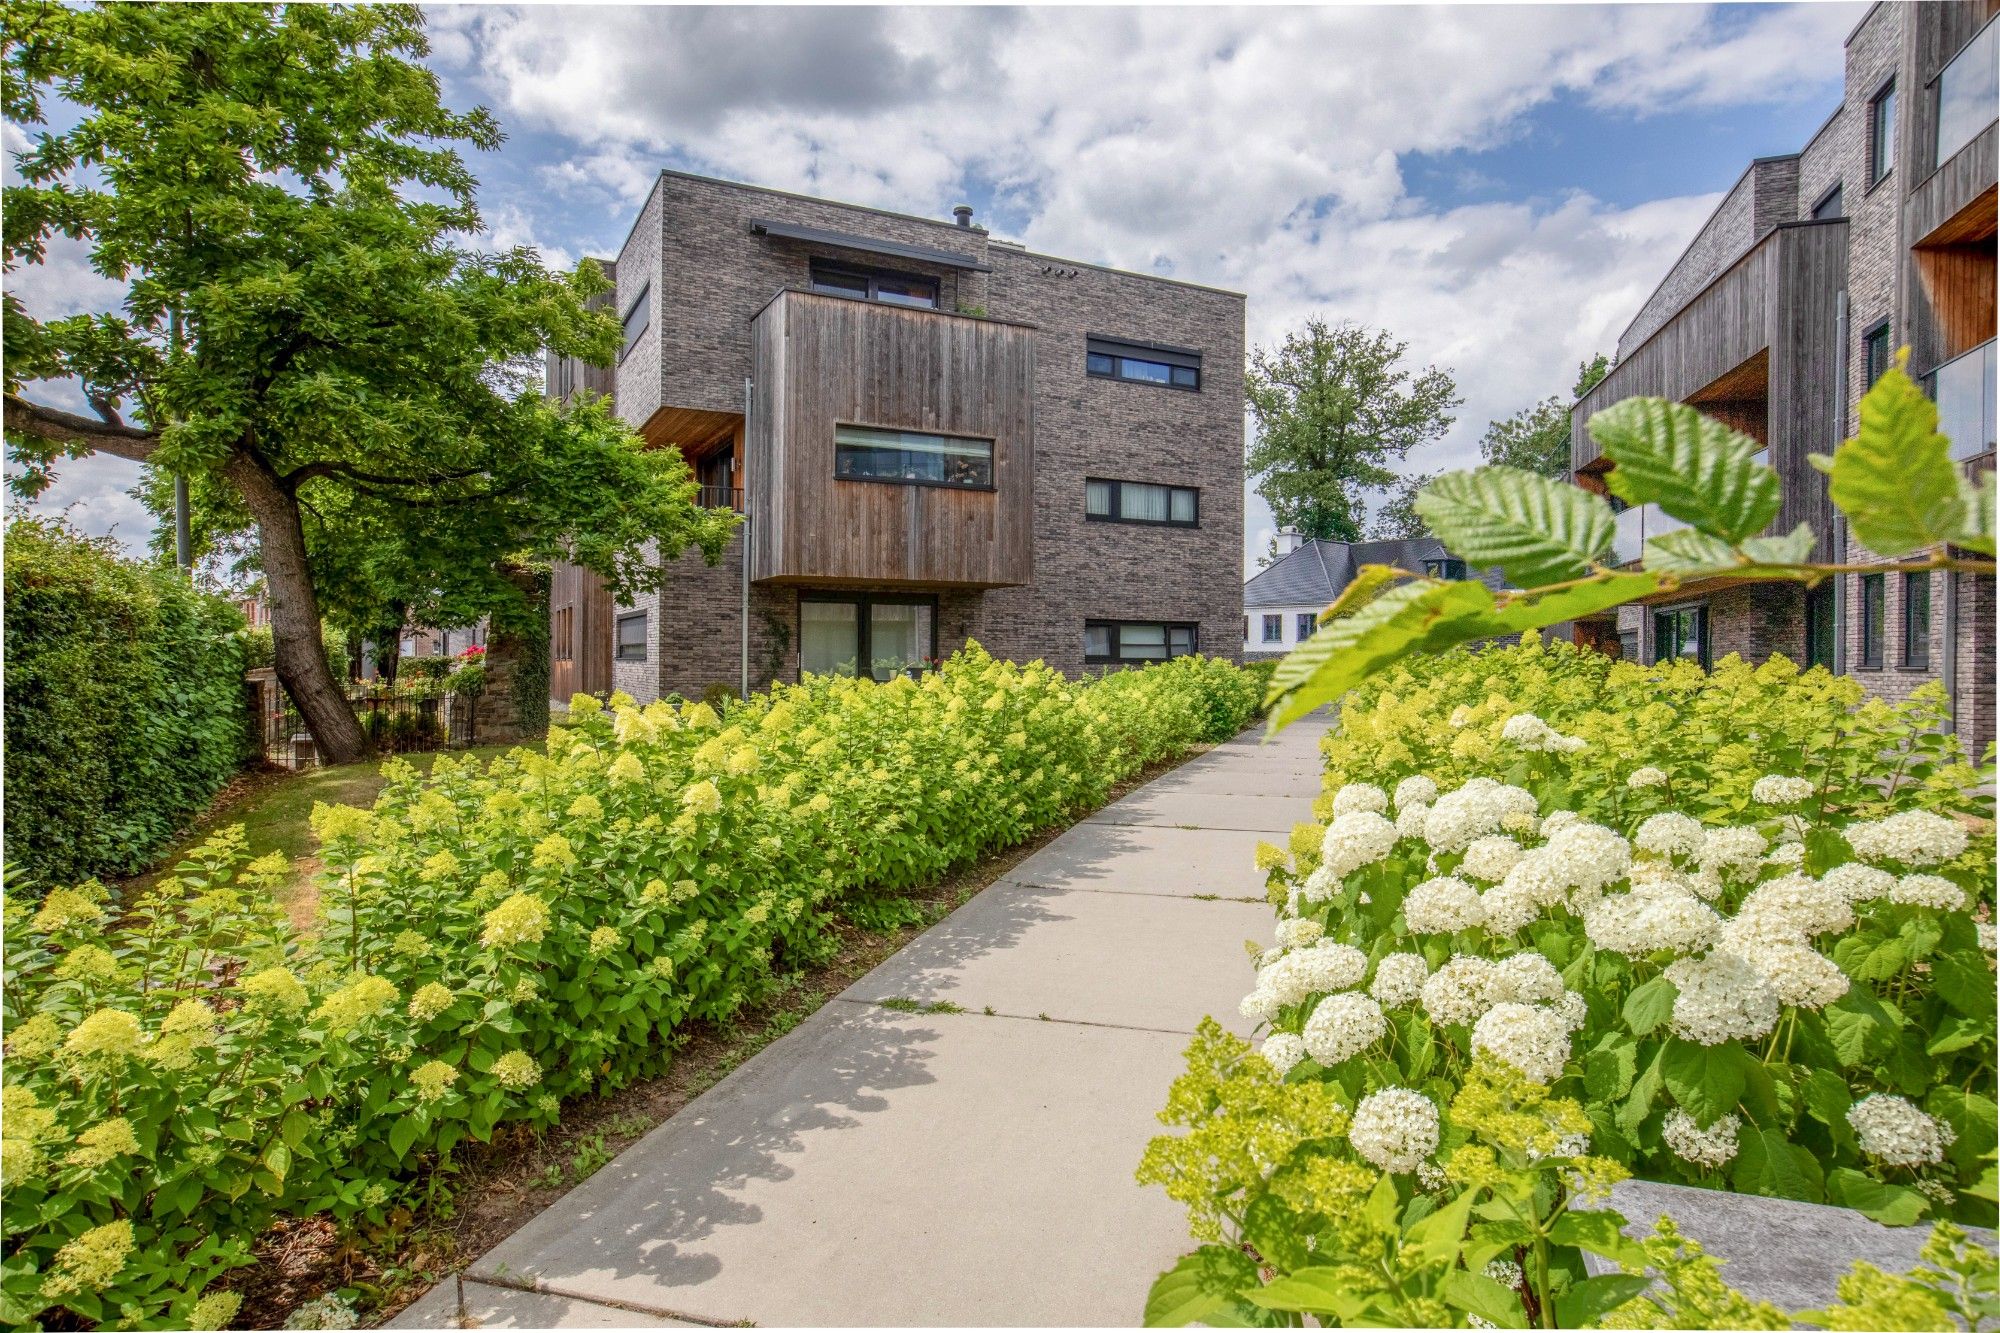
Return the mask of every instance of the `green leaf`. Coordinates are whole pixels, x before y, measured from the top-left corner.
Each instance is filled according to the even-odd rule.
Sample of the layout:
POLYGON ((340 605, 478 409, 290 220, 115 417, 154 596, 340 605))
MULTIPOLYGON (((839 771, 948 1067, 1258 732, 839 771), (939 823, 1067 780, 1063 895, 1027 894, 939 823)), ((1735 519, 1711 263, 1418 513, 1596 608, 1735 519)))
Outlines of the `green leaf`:
POLYGON ((1877 1180, 1851 1168, 1842 1167, 1832 1171, 1826 1178, 1827 1196, 1834 1202, 1856 1210, 1875 1221, 1890 1226, 1907 1226, 1917 1221, 1928 1208, 1928 1200, 1914 1189, 1877 1180))
POLYGON ((1674 530, 1646 541, 1643 550, 1643 567, 1649 571, 1680 574, 1699 573, 1731 569, 1742 563, 1734 546, 1724 539, 1712 536, 1692 527, 1674 530))
POLYGON ((1841 999, 1821 1010, 1828 1039, 1844 1067, 1857 1068, 1882 1057, 1896 1044, 1897 1028, 1893 1015, 1875 998, 1858 989, 1851 989, 1841 999))
POLYGON ((1573 1285, 1555 1298, 1557 1325, 1566 1328, 1587 1328, 1607 1313, 1644 1293, 1653 1280, 1647 1275, 1621 1274, 1595 1275, 1573 1285))
POLYGON ((1746 1127, 1739 1136, 1739 1149, 1732 1174, 1732 1181, 1738 1192, 1818 1202, 1823 1196, 1821 1169, 1812 1153, 1789 1142, 1784 1134, 1774 1129, 1746 1127))
POLYGON ((1586 1093, 1593 1102, 1609 1102, 1623 1097, 1630 1091, 1636 1072, 1636 1049, 1630 1041, 1616 1034, 1610 1034, 1584 1061, 1586 1093))
POLYGON ((1236 1294, 1243 1286, 1255 1285, 1257 1275, 1254 1264, 1240 1252, 1212 1244, 1192 1252, 1157 1278, 1147 1296, 1143 1320, 1145 1327, 1180 1327, 1195 1323, 1207 1323, 1238 1302, 1236 1294))
POLYGON ((1556 1244, 1570 1246, 1620 1262, 1645 1262, 1643 1247, 1624 1233, 1625 1217, 1607 1208, 1565 1212, 1549 1227, 1549 1239, 1556 1244))
POLYGON ((1636 1136, 1639 1128, 1647 1118, 1663 1085, 1663 1069, 1666 1054, 1662 1048, 1645 1067, 1636 1080, 1631 1093, 1617 1113, 1615 1124, 1629 1136, 1636 1136))
POLYGON ((1777 517, 1782 501, 1779 478, 1771 468, 1753 460, 1760 447, 1752 438, 1704 415, 1691 406, 1658 398, 1630 398, 1592 416, 1587 427, 1614 466, 1604 477, 1612 493, 1632 504, 1657 503, 1664 512, 1733 545, 1762 531, 1777 517))
POLYGON ((1666 1086, 1677 1102, 1705 1127, 1737 1109, 1745 1086, 1744 1053, 1733 1043, 1710 1047, 1679 1039, 1669 1041, 1665 1054, 1662 1071, 1666 1086))
POLYGON ((1426 1217, 1409 1229, 1403 1249, 1405 1258, 1413 1256, 1424 1265, 1445 1268, 1455 1267, 1464 1244, 1477 1191, 1467 1190, 1446 1206, 1426 1217))
POLYGON ((1449 1274, 1442 1288, 1443 1299, 1453 1307, 1479 1316, 1495 1326, 1506 1328, 1527 1328, 1526 1314, 1518 1292, 1483 1274, 1460 1269, 1449 1274))
POLYGON ((1991 557, 1996 555, 1995 519, 1996 496, 2000 494, 2000 481, 1996 481, 1996 472, 1981 469, 1976 482, 1968 478, 1963 488, 1966 511, 1958 534, 1954 539, 1955 544, 1991 557))
POLYGON ((1830 1069, 1815 1069, 1799 1086, 1808 1114, 1836 1132, 1836 1136, 1849 1129, 1846 1115, 1852 1104, 1851 1093, 1844 1079, 1830 1069))
POLYGON ((1306 1269, 1277 1279, 1266 1286, 1244 1291, 1244 1299, 1264 1309, 1334 1316, 1346 1324, 1359 1316, 1365 1305, 1364 1294, 1357 1292, 1351 1271, 1327 1267, 1306 1269))
POLYGON ((1896 557, 1968 535, 1969 507, 1957 465, 1951 459, 1949 442, 1937 432, 1937 407, 1905 373, 1906 351, 1861 399, 1858 434, 1838 447, 1829 466, 1829 495, 1848 520, 1853 537, 1879 556, 1896 557))
POLYGON ((1923 1106, 1930 1114, 1950 1125, 1956 1134, 1955 1142, 1947 1149, 1948 1159, 1963 1168, 1974 1166, 1983 1153, 1990 1152, 2000 1129, 2000 1108, 1993 1099, 1981 1093, 1952 1086, 1936 1087, 1924 1098, 1923 1106))
POLYGON ((421 1125, 415 1117, 406 1115, 400 1118, 391 1128, 389 1136, 389 1144, 392 1151, 399 1159, 407 1155, 409 1149, 421 1132, 421 1125))
POLYGON ((1788 565, 1805 563, 1812 559, 1817 538, 1810 523, 1801 522, 1791 532, 1775 536, 1750 538, 1739 544, 1743 554, 1756 564, 1788 565))
POLYGON ((1940 955, 1931 964, 1938 994, 1953 1010, 1969 1017, 1986 1020, 1990 1024, 1996 1012, 1996 996, 1993 973, 1980 953, 1962 951, 1940 955))
POLYGON ((1678 994, 1676 986, 1663 976, 1657 976, 1637 987, 1627 996, 1622 1012, 1627 1027, 1636 1035, 1645 1035, 1653 1031, 1670 1017, 1673 1003, 1678 994))
POLYGON ((1519 468, 1489 465, 1472 471, 1446 474, 1422 489, 1415 502, 1416 510, 1446 547, 1473 565, 1499 567, 1511 581, 1527 588, 1578 577, 1603 558, 1615 536, 1616 521, 1608 504, 1583 488, 1519 468))

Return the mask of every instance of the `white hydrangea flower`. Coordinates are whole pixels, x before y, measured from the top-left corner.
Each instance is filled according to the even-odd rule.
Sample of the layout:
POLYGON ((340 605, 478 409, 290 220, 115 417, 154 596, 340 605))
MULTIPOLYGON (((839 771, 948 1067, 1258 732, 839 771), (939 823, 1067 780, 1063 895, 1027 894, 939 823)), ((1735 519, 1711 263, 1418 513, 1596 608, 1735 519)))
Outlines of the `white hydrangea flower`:
POLYGON ((1252 1022, 1271 1022, 1277 1018, 1281 1005, 1273 993, 1260 987, 1245 995, 1239 1005, 1239 1014, 1252 1022))
POLYGON ((1613 831, 1597 824, 1580 822, 1563 828, 1548 839, 1541 852, 1560 874, 1568 888, 1593 893, 1624 877, 1631 863, 1631 846, 1625 839, 1613 831))
POLYGON ((1472 1025, 1492 1004, 1490 997, 1492 963, 1483 958, 1466 955, 1456 955, 1430 975, 1422 985, 1420 1002, 1435 1023, 1472 1025))
POLYGON ((1820 877, 1822 885, 1846 898, 1852 904, 1888 896, 1895 884, 1897 878, 1885 870, 1858 862, 1851 862, 1833 868, 1820 877))
POLYGON ((1803 844, 1795 841, 1782 842, 1762 859, 1765 865, 1784 867, 1798 867, 1803 865, 1806 850, 1803 844))
POLYGON ((1563 867, 1541 847, 1526 852, 1502 879, 1500 887, 1524 896, 1542 907, 1552 907, 1561 903, 1570 884, 1563 867))
POLYGON ((1323 935, 1324 929, 1320 922, 1305 918, 1280 920, 1275 938, 1282 947, 1309 947, 1323 935))
POLYGON ((1507 1000, 1493 1006, 1473 1025, 1472 1046, 1475 1052, 1484 1051, 1509 1064, 1535 1082, 1547 1085, 1560 1079, 1569 1053, 1569 1032, 1559 1017, 1548 1009, 1507 1000))
POLYGON ((1692 857, 1698 852, 1704 842, 1705 830, 1698 820, 1677 812, 1663 812, 1651 816, 1642 822, 1634 834, 1633 845, 1640 850, 1662 857, 1692 857))
POLYGON ((1720 1168, 1737 1155, 1740 1120, 1735 1114, 1726 1114, 1706 1129, 1684 1110, 1676 1108, 1668 1112, 1662 1124, 1662 1136, 1669 1149, 1683 1159, 1703 1167, 1720 1168))
POLYGON ((1963 911, 1967 904, 1966 894, 1960 886, 1939 876, 1928 874, 1909 874, 1898 879, 1887 895, 1891 902, 1928 907, 1945 911, 1963 911))
POLYGON ((1430 806, 1418 803, 1411 804, 1400 807, 1395 824, 1399 839, 1424 839, 1426 822, 1430 806))
POLYGON ((1512 1289, 1519 1289, 1524 1281, 1524 1271, 1518 1263, 1507 1259, 1495 1259, 1487 1263, 1483 1271, 1485 1276, 1512 1289))
POLYGON ((1815 790, 1814 784, 1808 779, 1798 777, 1775 775, 1767 775, 1757 779, 1752 788, 1752 798, 1759 803, 1777 806, 1797 805, 1811 798, 1815 790))
POLYGON ((1585 742, 1580 738, 1563 735, 1533 713, 1523 713, 1509 717, 1502 727, 1501 739, 1526 750, 1541 752, 1574 752, 1584 747, 1585 742))
POLYGON ((1521 858, 1523 852, 1518 843, 1510 837, 1495 834, 1481 837, 1468 844, 1459 868, 1460 873, 1488 883, 1499 883, 1521 858))
POLYGON ((1417 999, 1429 974, 1428 964, 1419 953, 1401 952, 1386 955, 1375 964, 1375 977, 1367 990, 1385 1009, 1400 1007, 1417 999))
POLYGON ((1302 896, 1307 903, 1322 903, 1333 897, 1338 891, 1340 886, 1339 879, 1328 865, 1321 864, 1308 875, 1302 887, 1302 896))
POLYGON ((1470 706, 1460 705, 1454 708, 1448 719, 1448 725, 1455 729, 1464 727, 1469 724, 1474 711, 1470 706))
POLYGON ((1497 960, 1488 974, 1489 995, 1495 1001, 1538 1003, 1557 1001, 1565 992, 1562 977, 1547 957, 1538 951, 1528 950, 1497 960))
POLYGON ((1731 923, 1724 936, 1726 946, 1747 958, 1758 970, 1783 1005, 1816 1010, 1841 998, 1850 988, 1849 978, 1834 962, 1803 942, 1776 940, 1748 940, 1735 933, 1740 923, 1731 923))
POLYGON ((1485 930, 1496 936, 1512 935, 1524 928, 1540 914, 1543 905, 1519 883, 1510 880, 1484 892, 1480 898, 1485 930))
POLYGON ((1505 811, 1491 790, 1499 784, 1477 785, 1477 778, 1454 791, 1443 794, 1430 807, 1425 817, 1424 836, 1435 851, 1446 854, 1462 850, 1477 838, 1498 831, 1505 811))
POLYGON ((1934 865, 1955 858, 1966 849, 1969 839, 1967 830, 1955 820, 1929 811, 1903 811, 1879 821, 1849 825, 1844 831, 1846 839, 1857 855, 1869 861, 1885 860, 1915 866, 1934 865))
POLYGON ((1574 811, 1564 809, 1552 812, 1540 823, 1540 832, 1544 838, 1552 837, 1562 829, 1583 822, 1582 816, 1574 811))
POLYGON ((1419 934, 1453 933, 1481 925, 1485 921, 1479 894, 1474 886, 1461 879, 1447 876, 1424 881, 1410 890, 1403 903, 1403 911, 1409 931, 1419 934))
POLYGON ((1426 1161, 1417 1165, 1416 1174, 1420 1187, 1429 1192, 1444 1188, 1449 1182, 1448 1176, 1441 1167, 1432 1162, 1426 1161))
POLYGON ((1392 851, 1397 840, 1395 826, 1378 813, 1371 811, 1356 811, 1336 816, 1327 828, 1322 844, 1322 866, 1339 879, 1364 866, 1380 861, 1392 851))
POLYGON ((1597 948, 1628 957, 1641 957, 1663 948, 1682 955, 1697 952, 1711 944, 1722 924, 1716 912, 1680 884, 1636 883, 1628 893, 1604 897, 1591 904, 1582 915, 1585 934, 1597 948))
POLYGON ((1768 846, 1766 839, 1756 829, 1744 827, 1724 827, 1706 830, 1700 847, 1695 854, 1698 865, 1705 871, 1725 876, 1733 872, 1754 872, 1768 846))
POLYGON ((1411 806, 1428 806, 1436 800, 1438 793, 1437 783, 1427 775, 1414 775, 1401 780, 1394 790, 1394 805, 1399 812, 1411 806))
POLYGON ((1855 1131, 1862 1151, 1891 1165, 1915 1167, 1941 1162, 1945 1150, 1955 1139, 1955 1132, 1900 1096, 1878 1093, 1863 1098, 1849 1109, 1846 1117, 1855 1131))
POLYGON ((1261 1047, 1261 1055, 1276 1072, 1282 1078, 1305 1057, 1306 1050, 1303 1038, 1295 1034, 1281 1032, 1272 1034, 1266 1038, 1261 1047))
POLYGON ((1588 1020, 1588 1003, 1580 993, 1567 990, 1552 1005, 1552 1010, 1563 1023, 1566 1029, 1573 1033, 1581 1029, 1588 1020))
POLYGON ((1779 1019, 1779 998, 1755 965, 1734 951, 1718 948, 1701 958, 1681 958, 1668 966, 1664 975, 1679 990, 1672 1007, 1670 1023, 1677 1035, 1704 1045, 1715 1045, 1732 1040, 1751 1040, 1768 1035, 1779 1019))
POLYGON ((1290 951, 1259 973, 1257 989, 1270 993, 1283 1006, 1298 1004, 1311 996, 1347 989, 1359 981, 1367 967, 1366 955, 1351 946, 1321 939, 1313 948, 1290 951))
POLYGON ((1852 907, 1846 897, 1823 882, 1794 872, 1759 885, 1746 896, 1738 911, 1738 919, 1761 923, 1759 929, 1766 933, 1786 929, 1804 937, 1849 929, 1854 921, 1852 907))
POLYGON ((1662 769, 1652 766, 1643 766, 1633 771, 1627 778, 1627 787, 1635 790, 1665 786, 1668 782, 1668 776, 1662 769))
POLYGON ((1979 947, 1986 952, 1993 953, 1996 949, 1996 934, 1995 923, 1988 921, 1978 921, 1975 925, 1979 947))
POLYGON ((1354 991, 1327 996, 1319 1002, 1306 1022, 1303 1035, 1307 1052, 1322 1066, 1334 1066, 1379 1042, 1387 1034, 1387 1023, 1379 1004, 1369 996, 1354 991))
POLYGON ((1337 815, 1358 812, 1382 813, 1388 806, 1388 798, 1380 787, 1365 783, 1351 783, 1340 788, 1335 794, 1332 804, 1332 814, 1337 815))
POLYGON ((1440 1125, 1436 1105, 1420 1093, 1401 1087, 1384 1087, 1364 1097, 1355 1110, 1349 1129, 1349 1141, 1358 1155, 1385 1172, 1406 1173, 1415 1171, 1438 1146, 1440 1125))

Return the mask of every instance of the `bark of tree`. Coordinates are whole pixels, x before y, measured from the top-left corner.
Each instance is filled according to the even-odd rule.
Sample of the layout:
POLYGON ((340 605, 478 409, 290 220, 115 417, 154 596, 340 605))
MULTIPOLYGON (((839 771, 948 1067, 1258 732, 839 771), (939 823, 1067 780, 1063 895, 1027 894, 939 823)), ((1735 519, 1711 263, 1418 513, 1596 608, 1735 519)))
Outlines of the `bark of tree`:
MULTIPOLYGON (((300 510, 295 494, 248 448, 238 448, 223 471, 257 522, 271 615, 275 671, 301 713, 324 761, 331 764, 358 761, 369 753, 368 741, 327 661, 322 641, 319 615, 307 558, 300 510)), ((158 447, 158 433, 42 407, 9 394, 5 399, 4 430, 67 446, 78 442, 94 450, 144 463, 158 447)))

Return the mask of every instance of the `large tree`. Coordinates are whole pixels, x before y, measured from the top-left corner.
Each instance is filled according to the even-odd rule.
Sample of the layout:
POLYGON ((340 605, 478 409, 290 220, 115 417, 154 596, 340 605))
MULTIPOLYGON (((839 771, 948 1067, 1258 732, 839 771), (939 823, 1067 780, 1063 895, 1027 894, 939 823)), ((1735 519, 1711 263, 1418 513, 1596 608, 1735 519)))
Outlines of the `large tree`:
POLYGON ((662 577, 641 544, 717 555, 734 519, 697 508, 693 479, 675 451, 650 452, 598 399, 557 406, 524 384, 524 368, 546 349, 606 365, 619 346, 616 320, 584 305, 605 283, 594 265, 552 274, 531 249, 486 254, 471 247, 483 230, 461 147, 493 150, 502 138, 488 113, 443 107, 415 7, 109 4, 86 9, 13 0, 1 7, 5 115, 19 125, 46 126, 17 160, 21 184, 5 190, 5 264, 39 263, 56 235, 83 243, 97 272, 126 284, 120 307, 45 321, 6 297, 5 430, 29 493, 47 484, 58 461, 100 450, 182 476, 216 513, 233 508, 256 533, 256 559, 269 589, 276 668, 328 760, 359 758, 367 745, 320 648, 321 583, 346 602, 386 589, 434 589, 460 612, 527 618, 520 564, 562 554, 603 574, 625 595, 662 577), (94 418, 28 400, 28 384, 79 383, 94 418))
POLYGON ((1393 486, 1398 478, 1392 467, 1412 449, 1442 436, 1455 421, 1450 411, 1461 403, 1451 373, 1431 366, 1414 372, 1402 365, 1408 345, 1387 332, 1312 319, 1273 349, 1255 349, 1250 358, 1245 392, 1258 429, 1246 463, 1281 527, 1315 538, 1349 541, 1361 539, 1367 492, 1393 486))
POLYGON ((1434 472, 1400 476, 1389 496, 1375 513, 1370 536, 1378 539, 1421 538, 1431 535, 1429 527, 1417 511, 1415 501, 1420 492, 1441 474, 1434 472))
POLYGON ((1571 471, 1571 407, 1608 374, 1612 364, 1604 354, 1598 354, 1592 361, 1579 364, 1577 380, 1569 398, 1552 396, 1505 419, 1490 422, 1479 446, 1486 463, 1523 468, 1551 478, 1566 479, 1571 471))

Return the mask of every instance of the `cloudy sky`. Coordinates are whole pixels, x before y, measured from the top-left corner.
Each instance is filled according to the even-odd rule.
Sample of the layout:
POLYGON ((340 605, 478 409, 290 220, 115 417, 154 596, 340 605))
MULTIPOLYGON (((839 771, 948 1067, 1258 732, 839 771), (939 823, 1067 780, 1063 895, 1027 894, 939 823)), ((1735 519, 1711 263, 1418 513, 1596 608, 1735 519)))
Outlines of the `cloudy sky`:
MULTIPOLYGON (((1292 8, 954 9, 430 6, 434 63, 454 104, 484 103, 500 115, 510 141, 474 164, 494 241, 537 245, 551 263, 616 251, 657 169, 673 167, 943 218, 964 201, 994 233, 1046 252, 1216 284, 1247 292, 1250 340, 1267 345, 1311 314, 1392 328, 1418 361, 1450 368, 1466 401, 1448 438, 1407 467, 1424 471, 1474 462, 1484 423, 1570 386, 1577 363, 1606 348, 1751 157, 1798 149, 1839 99, 1843 43, 1863 4, 1619 5, 1292 8)), ((150 529, 144 510, 123 494, 135 470, 112 459, 73 467, 46 503, 139 546, 150 529)), ((103 284, 60 252, 49 267, 8 278, 36 312, 53 315, 103 297, 103 284)), ((1269 510, 1252 498, 1245 553, 1269 541, 1269 510)))

